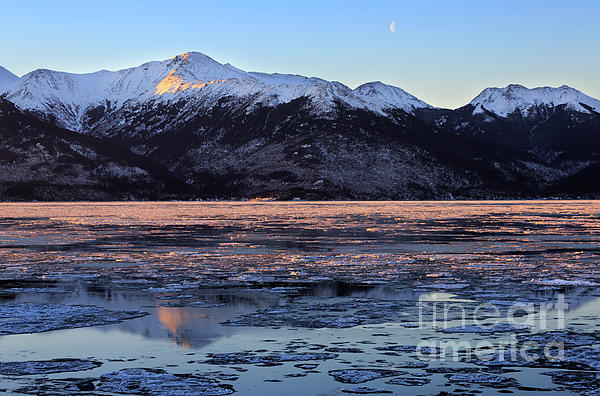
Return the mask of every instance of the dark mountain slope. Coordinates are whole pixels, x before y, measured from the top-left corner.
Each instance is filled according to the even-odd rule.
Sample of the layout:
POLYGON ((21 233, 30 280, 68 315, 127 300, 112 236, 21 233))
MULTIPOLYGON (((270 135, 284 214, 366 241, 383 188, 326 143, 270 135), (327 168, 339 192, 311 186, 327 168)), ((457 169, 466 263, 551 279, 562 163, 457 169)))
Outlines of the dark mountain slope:
POLYGON ((486 88, 467 105, 455 110, 436 109, 400 88, 373 81, 352 89, 338 82, 293 75, 248 72, 220 63, 203 54, 193 52, 123 70, 78 74, 39 69, 16 80, 3 96, 7 101, 0 102, 0 171, 0 199, 169 199, 274 197, 284 199, 481 199, 591 196, 598 190, 597 166, 600 160, 600 101, 568 86, 529 88, 514 84, 501 88, 486 88))
MULTIPOLYGON (((479 140, 473 137, 440 133, 424 122, 400 110, 387 117, 363 110, 348 108, 339 103, 334 117, 330 114, 319 117, 310 114, 310 99, 300 98, 289 103, 247 111, 231 111, 233 106, 224 101, 214 108, 190 118, 179 128, 167 129, 147 137, 130 138, 128 142, 136 152, 160 162, 200 191, 243 197, 271 195, 283 198, 389 199, 488 198, 533 196, 541 193, 543 186, 536 178, 537 174, 525 164, 535 160, 529 153, 479 140)), ((162 119, 159 115, 146 112, 142 119, 162 119)), ((147 130, 157 130, 145 122, 147 130)), ((130 119, 131 125, 138 125, 136 119, 130 119)))
POLYGON ((131 153, 127 148, 109 140, 102 140, 68 131, 19 110, 11 103, 5 100, 0 100, 0 197, 5 200, 96 200, 137 198, 162 199, 170 197, 174 194, 183 194, 186 190, 185 185, 174 178, 163 168, 154 162, 131 153))

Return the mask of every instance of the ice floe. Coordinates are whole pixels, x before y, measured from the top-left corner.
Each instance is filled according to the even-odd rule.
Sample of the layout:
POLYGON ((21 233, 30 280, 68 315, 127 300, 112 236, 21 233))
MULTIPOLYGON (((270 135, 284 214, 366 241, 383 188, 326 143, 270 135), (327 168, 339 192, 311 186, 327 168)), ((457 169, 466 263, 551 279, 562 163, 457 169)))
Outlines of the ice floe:
POLYGON ((90 370, 101 366, 103 364, 97 361, 76 359, 51 359, 53 360, 39 361, 5 362, 0 362, 0 375, 13 376, 24 376, 57 373, 83 371, 90 370))
POLYGON ((517 384, 516 380, 506 377, 498 375, 482 373, 477 373, 473 374, 451 374, 447 375, 448 381, 457 383, 474 384, 483 384, 487 386, 516 386, 517 384))
POLYGON ((552 343, 562 343, 564 346, 569 347, 588 346, 600 343, 600 341, 596 335, 592 333, 581 333, 558 331, 552 331, 550 332, 545 332, 533 334, 520 334, 517 339, 521 342, 534 342, 542 346, 552 343))
POLYGON ((237 353, 211 353, 207 354, 208 359, 202 362, 205 364, 221 365, 238 364, 276 364, 284 362, 322 360, 336 359, 339 355, 330 353, 290 353, 263 355, 257 355, 251 352, 239 352, 237 353))
POLYGON ((227 395, 234 393, 233 386, 226 384, 222 384, 214 379, 201 377, 190 375, 179 375, 171 374, 159 369, 135 368, 130 368, 102 375, 96 389, 96 391, 124 394, 180 395, 216 396, 227 395))
POLYGON ((146 316, 147 312, 135 311, 113 311, 94 306, 78 305, 27 303, 5 303, 0 305, 0 335, 46 332, 55 330, 103 325, 119 323, 125 320, 146 316))
POLYGON ((277 307, 259 310, 253 313, 243 315, 237 318, 221 322, 227 326, 248 326, 263 327, 284 326, 308 328, 348 328, 366 324, 379 324, 408 317, 412 313, 417 314, 417 305, 397 301, 384 303, 380 301, 368 299, 346 299, 342 301, 334 299, 330 302, 316 302, 304 299, 289 301, 277 307))
POLYGON ((579 279, 580 280, 556 279, 531 279, 528 283, 545 286, 568 287, 575 287, 579 286, 586 287, 584 286, 591 287, 600 286, 600 284, 592 281, 579 279))
POLYGON ((393 378, 387 381, 386 380, 386 384, 396 385, 409 386, 422 386, 428 384, 431 380, 427 378, 404 377, 399 377, 397 378, 393 378))
POLYGON ((460 326, 449 327, 441 329, 442 332, 447 333, 472 333, 483 334, 504 333, 521 332, 529 329, 529 326, 515 324, 515 325, 507 323, 499 323, 492 326, 487 327, 469 324, 460 326))
POLYGON ((345 393, 356 394, 388 394, 393 393, 390 391, 382 388, 365 386, 357 386, 359 387, 348 388, 344 388, 340 390, 345 393))
POLYGON ((395 376, 401 374, 393 370, 375 369, 349 369, 347 370, 335 370, 329 371, 329 375, 333 377, 338 382, 355 384, 367 382, 376 379, 395 376))
POLYGON ((583 392, 591 390, 600 391, 600 373, 587 371, 552 371, 540 373, 542 374, 550 376, 553 383, 565 387, 570 390, 576 392, 583 392))

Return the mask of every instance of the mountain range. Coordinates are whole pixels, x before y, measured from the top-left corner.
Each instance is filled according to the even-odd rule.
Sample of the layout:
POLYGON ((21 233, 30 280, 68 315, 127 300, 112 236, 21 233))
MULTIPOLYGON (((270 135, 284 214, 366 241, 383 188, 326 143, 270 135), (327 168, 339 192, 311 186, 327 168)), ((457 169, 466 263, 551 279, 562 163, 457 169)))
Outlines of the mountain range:
POLYGON ((193 52, 123 70, 76 74, 38 69, 19 78, 0 66, 0 200, 79 200, 257 198, 300 199, 494 199, 555 197, 566 198, 593 198, 600 197, 600 101, 567 86, 529 89, 519 85, 486 89, 468 104, 457 109, 435 108, 401 89, 375 81, 352 89, 338 82, 295 75, 246 72, 228 64, 222 64, 201 53, 193 52))

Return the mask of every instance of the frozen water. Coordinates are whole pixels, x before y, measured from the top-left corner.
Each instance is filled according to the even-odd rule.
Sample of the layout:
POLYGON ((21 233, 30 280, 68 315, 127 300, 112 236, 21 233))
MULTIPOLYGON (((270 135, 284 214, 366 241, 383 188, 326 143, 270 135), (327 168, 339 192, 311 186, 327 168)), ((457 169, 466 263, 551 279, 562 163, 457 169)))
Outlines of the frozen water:
POLYGON ((266 355, 258 356, 252 353, 246 352, 242 352, 238 353, 222 353, 208 354, 209 359, 203 362, 206 364, 222 365, 233 364, 266 364, 299 361, 324 360, 333 359, 337 357, 337 354, 325 353, 294 353, 266 355))
POLYGON ((394 378, 387 381, 385 382, 388 384, 394 385, 411 386, 422 386, 427 384, 430 383, 430 379, 426 378, 403 377, 397 377, 399 378, 394 378))
POLYGON ((359 387, 347 388, 343 388, 341 391, 345 393, 358 394, 380 394, 387 393, 385 394, 393 393, 390 391, 382 388, 365 386, 357 386, 359 387))
POLYGON ((513 379, 507 377, 496 375, 490 374, 479 373, 475 374, 453 374, 448 376, 448 380, 451 382, 464 383, 469 383, 484 384, 492 386, 499 385, 506 385, 510 384, 514 385, 516 381, 513 379))
POLYGON ((350 370, 337 370, 329 371, 329 375, 335 378, 335 380, 343 383, 350 383, 354 384, 367 382, 375 379, 393 376, 401 374, 393 370, 382 370, 360 369, 354 369, 350 370))
POLYGON ((442 330, 443 332, 448 333, 474 333, 483 334, 506 333, 508 332, 513 333, 526 330, 530 327, 523 325, 513 325, 506 323, 499 323, 492 326, 465 325, 453 327, 449 327, 442 330))
MULTIPOLYGON (((127 386, 134 387, 126 393, 170 393, 170 388, 155 388, 162 383, 182 388, 201 383, 204 392, 232 392, 223 382, 233 381, 237 393, 258 396, 265 394, 339 394, 342 386, 330 372, 350 380, 373 378, 366 382, 381 392, 438 394, 443 385, 482 391, 514 391, 543 388, 553 392, 592 392, 600 388, 593 377, 578 374, 598 369, 600 360, 597 324, 600 318, 600 277, 597 266, 600 241, 600 205, 596 202, 552 202, 322 203, 317 202, 263 203, 3 204, 0 219, 0 344, 3 359, 15 376, 3 376, 1 388, 33 394, 115 393, 127 386), (514 340, 518 348, 531 341, 540 345, 532 353, 540 352, 550 342, 565 344, 564 360, 514 358, 490 348, 490 361, 459 352, 455 361, 441 353, 438 342, 496 343, 514 340), (469 319, 480 304, 492 304, 503 317, 512 306, 533 307, 537 319, 540 304, 555 303, 562 292, 567 305, 564 329, 558 328, 556 308, 548 310, 548 328, 516 326, 503 318, 497 323, 489 310, 480 310, 484 317, 479 323, 469 319), (34 369, 22 362, 46 362, 67 357, 81 359, 83 369, 91 362, 103 362, 102 368, 80 372, 68 371, 43 374, 44 364, 34 369), (432 321, 435 305, 454 304, 461 307, 449 313, 447 323, 432 321), (16 361, 32 373, 39 367, 40 374, 17 375, 16 361), (515 377, 520 383, 499 381, 487 376, 515 377), (549 369, 574 373, 549 376, 540 374, 549 369)), ((344 390, 369 392, 371 388, 347 386, 344 390)))
POLYGON ((600 386, 600 374, 596 372, 582 371, 552 371, 541 373, 549 376, 552 378, 552 382, 558 385, 563 386, 575 392, 577 392, 590 394, 584 391, 594 389, 596 393, 600 386))
POLYGON ((365 386, 357 386, 359 387, 347 388, 343 388, 341 391, 345 393, 356 394, 380 394, 387 393, 385 394, 393 393, 390 391, 382 388, 365 386))
POLYGON ((72 372, 90 370, 98 367, 102 365, 101 362, 77 359, 52 359, 54 360, 42 361, 5 362, 0 362, 0 375, 15 376, 21 376, 47 374, 67 372, 72 372))
POLYGON ((125 320, 145 316, 146 312, 134 311, 112 311, 93 306, 54 304, 22 303, 6 303, 0 305, 0 335, 45 332, 54 330, 94 326, 118 323, 125 320))
POLYGON ((125 369, 101 376, 97 389, 98 391, 125 394, 181 395, 215 396, 228 395, 234 393, 233 387, 226 384, 219 384, 216 380, 194 376, 186 376, 170 374, 162 370, 155 369, 133 368, 131 369, 125 369))

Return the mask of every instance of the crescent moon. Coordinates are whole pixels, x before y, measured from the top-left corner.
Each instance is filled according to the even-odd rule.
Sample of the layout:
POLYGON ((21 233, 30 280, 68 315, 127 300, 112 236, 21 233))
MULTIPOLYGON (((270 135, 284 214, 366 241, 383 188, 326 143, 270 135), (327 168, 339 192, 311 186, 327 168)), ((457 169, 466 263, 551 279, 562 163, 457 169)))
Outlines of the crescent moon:
POLYGON ((397 32, 396 31, 396 25, 395 27, 396 21, 392 21, 389 26, 390 31, 393 33, 397 32))

